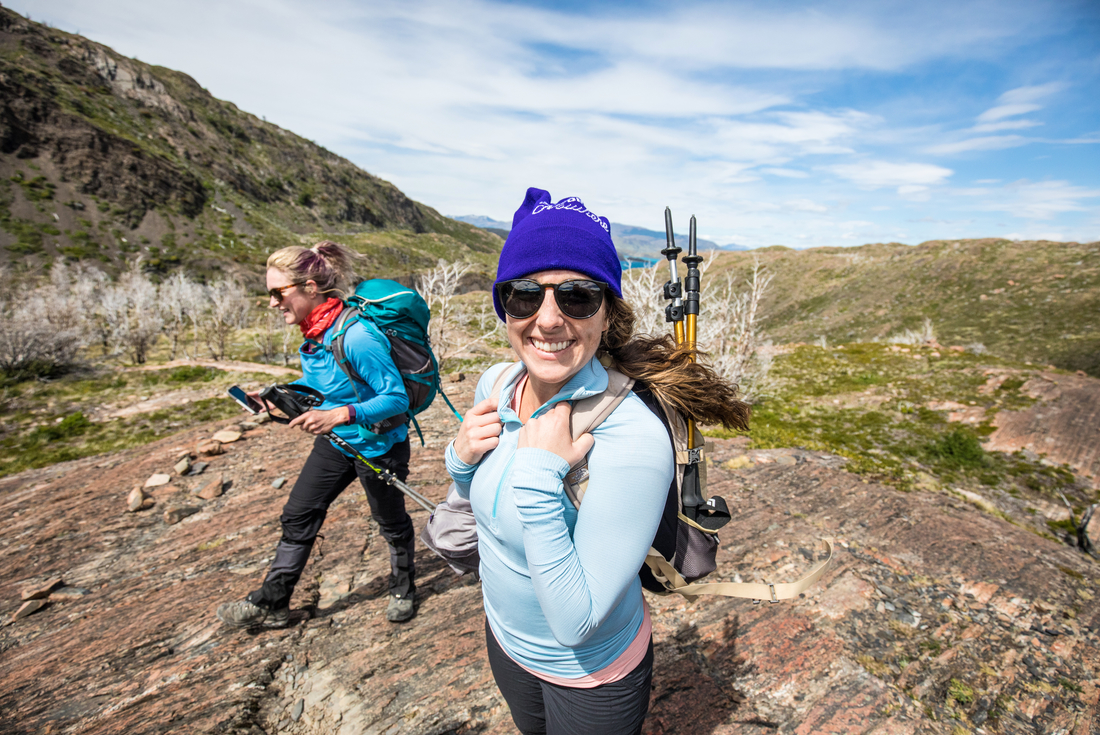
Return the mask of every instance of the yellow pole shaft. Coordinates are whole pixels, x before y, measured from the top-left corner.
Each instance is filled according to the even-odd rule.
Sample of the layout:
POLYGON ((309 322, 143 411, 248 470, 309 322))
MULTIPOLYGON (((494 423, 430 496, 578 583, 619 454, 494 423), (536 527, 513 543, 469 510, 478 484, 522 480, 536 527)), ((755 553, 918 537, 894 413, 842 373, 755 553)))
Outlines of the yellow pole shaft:
MULTIPOLYGON (((686 343, 692 351, 692 359, 694 362, 694 352, 696 340, 696 322, 697 316, 694 314, 686 314, 686 343)), ((692 449, 696 448, 695 437, 695 423, 693 419, 689 417, 687 421, 687 428, 688 432, 687 443, 688 449, 692 449)))

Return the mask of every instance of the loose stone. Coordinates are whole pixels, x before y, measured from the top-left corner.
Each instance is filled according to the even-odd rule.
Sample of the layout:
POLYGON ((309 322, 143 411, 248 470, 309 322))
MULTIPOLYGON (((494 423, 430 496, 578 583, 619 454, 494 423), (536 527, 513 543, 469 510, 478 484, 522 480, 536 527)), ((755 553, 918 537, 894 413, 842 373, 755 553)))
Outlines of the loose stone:
POLYGON ((144 485, 145 488, 149 488, 160 487, 168 484, 171 480, 171 475, 159 473, 158 474, 154 474, 147 479, 144 485))
POLYGON ((21 591, 21 600, 25 601, 30 600, 47 598, 52 590, 62 585, 64 581, 59 577, 55 577, 47 580, 40 584, 36 584, 21 591))
POLYGON ((46 605, 47 601, 43 599, 33 599, 25 602, 12 616, 12 623, 26 617, 37 611, 46 605))
POLYGON ((145 498, 143 490, 140 486, 135 486, 128 495, 127 506, 129 512, 135 512, 142 509, 145 498))

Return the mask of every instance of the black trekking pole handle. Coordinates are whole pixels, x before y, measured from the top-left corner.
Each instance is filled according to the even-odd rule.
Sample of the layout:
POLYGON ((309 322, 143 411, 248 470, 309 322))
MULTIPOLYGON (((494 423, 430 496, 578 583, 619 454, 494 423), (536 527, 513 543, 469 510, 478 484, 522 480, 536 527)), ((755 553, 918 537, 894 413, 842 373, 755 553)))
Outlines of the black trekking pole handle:
MULTIPOLYGON (((699 265, 703 259, 697 252, 697 232, 696 219, 693 214, 690 220, 688 253, 683 259, 688 271, 684 281, 685 323, 685 343, 691 351, 691 359, 695 361, 700 292, 700 276, 699 265)), ((687 419, 687 439, 688 461, 684 473, 682 491, 683 514, 693 521, 708 515, 706 501, 702 496, 699 464, 702 460, 701 448, 696 445, 696 427, 694 418, 689 415, 687 419)))
POLYGON ((671 211, 666 205, 665 214, 666 238, 666 247, 660 251, 669 262, 670 272, 670 280, 664 284, 664 298, 670 301, 665 310, 666 322, 672 322, 674 326, 674 334, 677 346, 683 345, 684 339, 684 308, 682 302, 682 285, 677 270, 677 260, 682 249, 676 246, 671 211))

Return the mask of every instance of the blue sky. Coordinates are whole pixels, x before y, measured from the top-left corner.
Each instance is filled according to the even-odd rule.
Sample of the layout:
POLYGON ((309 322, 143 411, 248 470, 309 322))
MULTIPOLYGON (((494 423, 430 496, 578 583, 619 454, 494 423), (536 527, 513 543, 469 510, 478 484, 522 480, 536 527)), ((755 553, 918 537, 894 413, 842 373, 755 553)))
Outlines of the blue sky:
POLYGON ((1100 2, 1067 0, 915 2, 506 2, 482 0, 305 3, 286 0, 192 0, 183 4, 140 0, 8 0, 8 7, 141 59, 187 72, 216 96, 328 147, 447 215, 481 214, 508 221, 528 186, 544 187, 556 197, 580 196, 590 209, 617 222, 663 230, 663 206, 672 206, 678 227, 695 213, 701 236, 722 244, 816 246, 992 236, 1021 239, 1100 241, 1100 2))

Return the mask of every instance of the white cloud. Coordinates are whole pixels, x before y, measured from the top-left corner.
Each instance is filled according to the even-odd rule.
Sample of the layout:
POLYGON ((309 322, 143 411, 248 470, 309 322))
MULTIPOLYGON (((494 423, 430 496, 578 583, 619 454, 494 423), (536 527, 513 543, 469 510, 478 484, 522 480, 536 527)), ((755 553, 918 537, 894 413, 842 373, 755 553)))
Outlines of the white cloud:
POLYGON ((1022 180, 1007 185, 999 190, 982 192, 993 196, 981 205, 982 209, 1007 212, 1019 218, 1029 219, 1048 220, 1060 214, 1078 211, 1087 211, 1090 207, 1085 205, 1081 200, 1100 198, 1100 188, 1088 188, 1073 185, 1061 180, 1037 182, 1022 180))
POLYGON ((790 210, 807 212, 824 213, 828 211, 828 207, 808 199, 793 200, 786 201, 783 206, 790 210))
POLYGON ((990 122, 1042 109, 1042 105, 1036 103, 1040 100, 1060 91, 1066 86, 1058 81, 1041 85, 1022 87, 1007 91, 1000 96, 999 100, 1000 104, 978 116, 979 122, 990 122))
POLYGON ((1025 138, 1014 135, 1006 136, 987 136, 971 138, 949 143, 939 144, 927 147, 924 152, 935 155, 947 155, 971 151, 996 150, 1020 146, 1030 142, 1025 138))
POLYGON ((1024 129, 1044 125, 1041 122, 1028 120, 1016 120, 993 123, 988 123, 976 125, 971 128, 971 132, 980 133, 986 133, 999 132, 1005 130, 1024 129))
POLYGON ((861 187, 871 189, 886 187, 925 186, 940 184, 953 174, 953 170, 930 164, 912 163, 894 163, 883 161, 866 161, 857 163, 836 165, 826 168, 835 174, 861 187))
POLYGON ((794 169, 775 167, 766 167, 759 169, 760 173, 768 174, 784 178, 793 178, 800 179, 809 178, 810 174, 804 171, 794 169))

